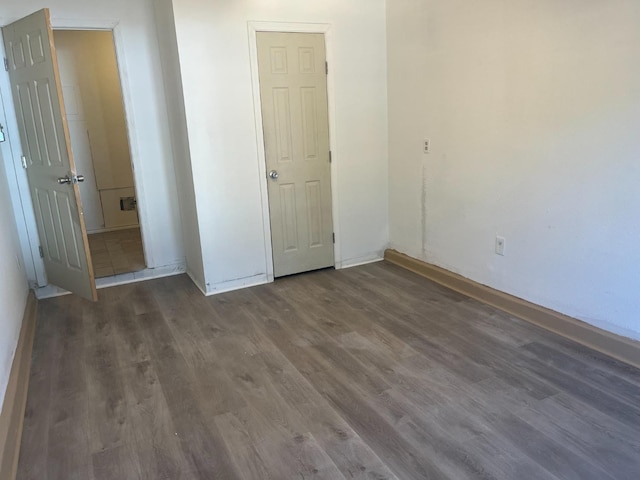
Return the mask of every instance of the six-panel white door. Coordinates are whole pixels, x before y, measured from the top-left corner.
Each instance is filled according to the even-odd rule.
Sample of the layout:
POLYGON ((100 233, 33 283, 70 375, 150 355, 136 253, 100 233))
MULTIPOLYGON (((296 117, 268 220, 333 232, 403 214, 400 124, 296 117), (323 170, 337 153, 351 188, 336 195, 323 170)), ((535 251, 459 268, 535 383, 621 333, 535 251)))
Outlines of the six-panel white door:
POLYGON ((334 260, 327 91, 324 34, 257 32, 257 45, 262 115, 268 179, 268 189, 274 270, 275 277, 333 266, 334 260))
POLYGON ((62 99, 57 63, 48 9, 44 9, 2 28, 5 48, 8 59, 9 74, 22 146, 27 165, 27 174, 34 208, 48 282, 92 300, 97 300, 95 283, 76 174, 62 99))

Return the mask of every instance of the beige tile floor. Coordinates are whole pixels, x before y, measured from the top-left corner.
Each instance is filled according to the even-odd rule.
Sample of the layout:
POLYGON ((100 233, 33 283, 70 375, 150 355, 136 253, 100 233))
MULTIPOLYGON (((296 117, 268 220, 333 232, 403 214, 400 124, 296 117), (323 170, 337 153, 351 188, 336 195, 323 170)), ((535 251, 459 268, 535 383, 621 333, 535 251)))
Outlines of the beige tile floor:
POLYGON ((123 273, 127 273, 142 270, 146 268, 141 238, 141 235, 139 227, 129 229, 88 235, 89 245, 92 257, 92 261, 96 278, 105 277, 123 273))

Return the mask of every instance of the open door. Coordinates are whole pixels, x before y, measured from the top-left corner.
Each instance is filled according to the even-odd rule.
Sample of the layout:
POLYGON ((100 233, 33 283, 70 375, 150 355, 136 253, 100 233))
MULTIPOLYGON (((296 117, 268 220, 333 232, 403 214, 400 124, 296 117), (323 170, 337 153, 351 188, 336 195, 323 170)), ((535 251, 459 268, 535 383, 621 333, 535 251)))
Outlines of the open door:
POLYGON ((44 9, 2 28, 10 80, 31 193, 46 272, 50 283, 92 300, 98 300, 79 191, 77 183, 83 181, 83 177, 75 171, 59 78, 58 67, 48 9, 44 9))

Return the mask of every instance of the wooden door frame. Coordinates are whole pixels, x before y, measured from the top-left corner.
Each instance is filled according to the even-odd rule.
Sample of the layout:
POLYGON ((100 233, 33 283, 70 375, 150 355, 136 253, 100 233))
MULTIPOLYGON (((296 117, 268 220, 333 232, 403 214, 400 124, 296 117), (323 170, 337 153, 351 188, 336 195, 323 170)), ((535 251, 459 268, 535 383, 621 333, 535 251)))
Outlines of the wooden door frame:
POLYGON ((265 268, 268 283, 274 281, 274 270, 270 218, 268 191, 266 154, 265 152, 258 64, 257 37, 257 32, 304 33, 316 33, 324 35, 325 45, 325 56, 329 66, 327 78, 327 90, 329 133, 329 142, 332 159, 330 166, 332 201, 332 213, 333 231, 335 235, 334 252, 334 262, 335 268, 341 268, 342 264, 339 221, 338 170, 339 155, 335 143, 336 134, 335 117, 335 108, 333 64, 331 24, 315 23, 274 22, 248 21, 248 27, 249 47, 256 134, 257 162, 261 198, 264 238, 265 257, 266 261, 265 268))
MULTIPOLYGON (((36 279, 33 288, 46 287, 48 283, 43 259, 39 255, 39 236, 26 173, 21 164, 22 149, 8 73, 4 72, 0 77, 0 92, 4 114, 6 121, 7 142, 2 143, 2 154, 5 161, 11 158, 15 172, 15 183, 9 179, 9 188, 11 195, 19 195, 22 212, 14 208, 17 219, 24 218, 24 226, 18 225, 25 266, 28 276, 36 279), (24 239, 28 240, 28 251, 25 250, 24 239)), ((141 231, 143 251, 147 268, 155 267, 153 247, 146 239, 145 233, 148 229, 148 225, 141 164, 133 112, 132 89, 127 65, 123 34, 118 20, 59 19, 51 18, 52 30, 105 31, 112 32, 122 94, 133 175, 139 225, 141 231), (140 198, 144 199, 141 203, 140 198)), ((7 25, 19 19, 1 17, 0 25, 7 25)), ((0 41, 0 56, 5 57, 4 45, 0 41)))

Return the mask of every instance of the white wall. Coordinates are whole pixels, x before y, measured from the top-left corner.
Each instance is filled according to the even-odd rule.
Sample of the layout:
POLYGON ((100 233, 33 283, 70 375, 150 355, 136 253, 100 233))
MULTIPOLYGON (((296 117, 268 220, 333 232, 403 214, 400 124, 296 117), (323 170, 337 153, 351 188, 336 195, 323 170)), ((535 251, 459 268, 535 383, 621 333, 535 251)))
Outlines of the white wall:
MULTIPOLYGON (((18 239, 16 224, 16 219, 12 210, 9 186, 6 177, 15 175, 11 163, 5 161, 6 156, 11 153, 8 142, 0 143, 0 160, 3 165, 0 169, 0 231, 0 304, 2 312, 0 316, 0 410, 1 412, 13 360, 20 332, 28 291, 28 286, 18 239)), ((6 121, 0 112, 0 124, 6 125, 6 121)))
MULTIPOLYGON (((116 44, 122 47, 118 60, 121 71, 125 100, 132 106, 127 112, 127 121, 132 130, 131 144, 139 206, 140 219, 143 229, 143 238, 148 267, 155 267, 184 263, 184 253, 169 127, 152 0, 129 1, 125 0, 96 0, 89 2, 78 0, 5 0, 0 5, 0 24, 5 24, 41 8, 50 7, 53 27, 71 27, 115 25, 116 44)), ((19 162, 19 151, 15 151, 14 161, 19 162)))
POLYGON ((383 0, 328 0, 320 2, 304 2, 293 0, 276 0, 268 2, 257 0, 233 1, 173 0, 178 47, 184 92, 189 141, 202 244, 205 276, 208 292, 260 281, 268 270, 262 217, 257 143, 247 26, 248 21, 331 23, 332 56, 335 108, 333 113, 336 128, 334 156, 337 178, 339 239, 341 250, 338 265, 344 265, 379 257, 388 241, 387 156, 385 6, 383 0))
POLYGON ((63 31, 57 30, 54 34, 61 86, 64 99, 65 111, 76 172, 85 176, 85 181, 79 185, 86 229, 90 232, 104 229, 104 220, 92 158, 98 157, 104 149, 100 148, 106 142, 100 134, 104 129, 94 127, 97 117, 102 127, 102 115, 91 115, 97 109, 91 108, 95 98, 99 99, 94 68, 85 68, 84 51, 90 52, 90 48, 85 42, 77 41, 79 36, 89 35, 89 32, 75 31, 63 31))
POLYGON ((108 161, 96 172, 99 189, 134 187, 132 173, 125 113, 124 109, 117 62, 114 47, 112 35, 108 32, 91 32, 91 41, 87 42, 93 50, 92 55, 99 87, 99 97, 103 113, 109 152, 108 161))
POLYGON ((85 182, 80 184, 86 229, 90 232, 125 226, 134 226, 138 224, 137 212, 120 210, 120 197, 135 196, 125 114, 112 34, 108 31, 55 30, 54 36, 66 111, 67 122, 69 126, 72 148, 77 171, 85 176, 85 182))
POLYGON ((387 2, 389 83, 390 182, 390 241, 394 248, 490 286, 623 335, 640 339, 640 214, 640 3, 634 0, 614 0, 603 2, 528 0, 469 2, 458 1, 396 0, 387 2), (494 255, 495 234, 506 236, 506 256, 494 255), (432 139, 432 153, 424 156, 421 145, 425 137, 432 139))
POLYGON ((184 103, 184 94, 180 71, 180 65, 173 12, 172 0, 156 0, 154 4, 156 17, 158 43, 161 54, 167 110, 170 124, 172 146, 175 165, 175 175, 177 181, 187 268, 187 272, 200 289, 206 290, 205 283, 202 257, 202 253, 195 194, 184 103))

